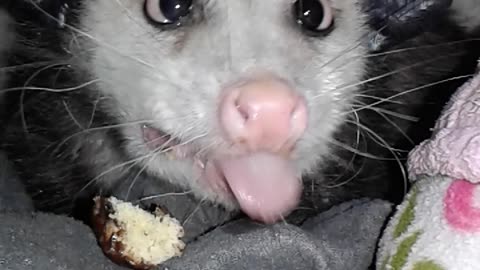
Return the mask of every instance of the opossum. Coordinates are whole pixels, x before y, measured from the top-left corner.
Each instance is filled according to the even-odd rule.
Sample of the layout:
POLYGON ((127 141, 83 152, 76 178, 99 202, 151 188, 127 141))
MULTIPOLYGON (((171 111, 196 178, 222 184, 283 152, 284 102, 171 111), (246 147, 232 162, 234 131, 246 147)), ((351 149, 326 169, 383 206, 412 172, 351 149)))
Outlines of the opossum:
POLYGON ((404 194, 406 180, 403 165, 407 151, 425 137, 443 103, 461 82, 467 79, 476 61, 468 55, 470 43, 466 39, 476 23, 459 19, 461 14, 477 9, 475 1, 464 0, 462 5, 455 3, 435 17, 435 21, 417 33, 393 38, 392 32, 382 32, 382 22, 375 18, 367 0, 54 0, 28 1, 12 0, 1 3, 15 22, 15 41, 8 56, 8 67, 17 67, 10 73, 4 90, 8 103, 1 144, 40 211, 71 214, 79 198, 112 190, 121 183, 134 183, 138 177, 154 182, 169 183, 231 211, 241 211, 253 219, 267 223, 277 222, 302 205, 319 210, 348 199, 364 197, 393 199, 404 194))

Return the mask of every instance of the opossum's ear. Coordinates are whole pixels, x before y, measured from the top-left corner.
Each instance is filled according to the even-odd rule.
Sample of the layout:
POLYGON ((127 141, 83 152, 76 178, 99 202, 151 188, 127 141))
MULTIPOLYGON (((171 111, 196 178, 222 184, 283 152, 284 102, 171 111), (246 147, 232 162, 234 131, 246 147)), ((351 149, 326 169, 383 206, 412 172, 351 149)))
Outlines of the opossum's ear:
POLYGON ((71 1, 65 0, 49 0, 47 1, 43 0, 40 4, 42 9, 49 14, 43 14, 45 15, 45 19, 50 26, 57 27, 62 27, 65 22, 65 17, 70 8, 69 3, 71 1))
POLYGON ((57 27, 62 24, 66 13, 72 5, 73 0, 4 0, 0 0, 4 2, 0 6, 5 9, 10 13, 15 15, 15 18, 22 22, 30 22, 34 25, 40 26, 57 27))
POLYGON ((404 40, 412 38, 421 33, 432 29, 445 15, 452 3, 452 0, 363 0, 363 8, 369 19, 369 25, 374 31, 370 38, 370 46, 372 50, 377 50, 404 40))

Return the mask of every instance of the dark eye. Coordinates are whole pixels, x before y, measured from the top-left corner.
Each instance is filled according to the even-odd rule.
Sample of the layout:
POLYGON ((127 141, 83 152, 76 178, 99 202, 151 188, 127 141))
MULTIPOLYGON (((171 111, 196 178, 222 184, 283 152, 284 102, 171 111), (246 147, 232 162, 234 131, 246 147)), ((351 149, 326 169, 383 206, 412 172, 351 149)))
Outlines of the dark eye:
POLYGON ((191 9, 192 5, 192 0, 145 0, 145 12, 148 18, 156 23, 165 24, 174 24, 178 23, 184 17, 188 15, 191 9))
POLYGON ((331 29, 334 21, 333 10, 329 2, 331 0, 297 0, 294 4, 293 8, 293 12, 296 20, 299 25, 305 30, 309 33, 315 35, 324 34, 328 33, 331 29))

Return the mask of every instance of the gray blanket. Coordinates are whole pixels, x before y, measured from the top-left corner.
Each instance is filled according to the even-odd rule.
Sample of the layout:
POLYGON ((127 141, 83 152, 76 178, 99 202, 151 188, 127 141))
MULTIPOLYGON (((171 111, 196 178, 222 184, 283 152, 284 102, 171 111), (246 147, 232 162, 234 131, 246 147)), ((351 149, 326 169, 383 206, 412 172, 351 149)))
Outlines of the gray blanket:
MULTIPOLYGON (((390 204, 382 201, 358 200, 343 204, 307 221, 300 227, 282 223, 270 226, 260 225, 246 219, 224 222, 230 218, 220 210, 208 205, 199 205, 177 195, 175 205, 180 207, 168 209, 178 218, 182 208, 185 215, 181 219, 187 231, 186 240, 188 244, 183 256, 169 261, 158 269, 203 269, 214 270, 227 269, 231 270, 244 269, 292 269, 366 270, 372 262, 377 241, 387 216, 391 210, 390 204)), ((91 269, 95 270, 112 269, 125 269, 109 261, 102 253, 91 230, 81 223, 66 217, 33 212, 31 203, 18 182, 5 168, 0 168, 0 270, 24 270, 29 269, 48 270, 61 269, 70 270, 91 269)))

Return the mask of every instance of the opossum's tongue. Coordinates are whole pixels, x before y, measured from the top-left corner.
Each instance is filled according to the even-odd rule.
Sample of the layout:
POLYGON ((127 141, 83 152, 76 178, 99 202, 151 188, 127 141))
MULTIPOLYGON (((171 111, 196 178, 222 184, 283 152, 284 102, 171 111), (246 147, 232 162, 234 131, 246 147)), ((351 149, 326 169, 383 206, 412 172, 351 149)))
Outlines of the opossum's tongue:
POLYGON ((291 162, 279 156, 266 153, 258 153, 238 158, 219 161, 219 168, 223 173, 228 184, 243 211, 253 219, 256 219, 266 223, 271 223, 276 221, 290 212, 296 207, 300 198, 302 187, 301 180, 297 177, 291 162))

